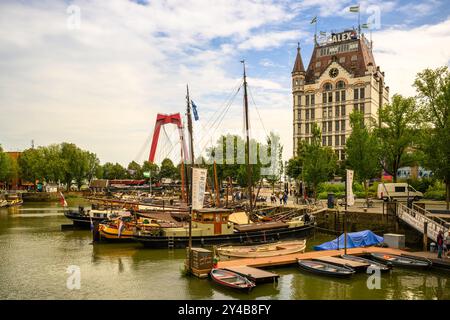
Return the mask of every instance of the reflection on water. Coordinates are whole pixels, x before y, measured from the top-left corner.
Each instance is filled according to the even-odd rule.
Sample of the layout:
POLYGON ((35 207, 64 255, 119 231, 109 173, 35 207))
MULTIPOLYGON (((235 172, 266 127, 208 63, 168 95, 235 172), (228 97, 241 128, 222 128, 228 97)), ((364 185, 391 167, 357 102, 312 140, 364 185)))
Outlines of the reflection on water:
MULTIPOLYGON (((396 269, 390 273, 381 275, 381 290, 369 290, 366 285, 368 274, 357 274, 351 279, 341 279, 325 278, 303 272, 294 266, 270 270, 280 274, 279 283, 268 283, 259 285, 249 293, 236 291, 219 286, 208 279, 200 279, 182 276, 182 272, 185 250, 152 250, 142 248, 139 243, 107 244, 92 244, 89 231, 61 231, 60 225, 69 223, 56 204, 51 206, 44 204, 26 204, 23 208, 0 209, 0 298, 5 299, 450 299, 450 275, 444 272, 434 271, 424 272, 396 269), (81 271, 81 290, 68 290, 66 284, 68 275, 66 271, 69 265, 79 266, 81 271)), ((329 238, 310 239, 309 246, 329 240, 329 238)))

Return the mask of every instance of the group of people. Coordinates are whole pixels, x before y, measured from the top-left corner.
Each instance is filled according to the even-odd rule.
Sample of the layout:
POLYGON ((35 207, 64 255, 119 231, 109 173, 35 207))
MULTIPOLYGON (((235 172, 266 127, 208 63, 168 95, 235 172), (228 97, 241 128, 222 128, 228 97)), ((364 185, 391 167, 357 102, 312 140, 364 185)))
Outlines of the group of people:
POLYGON ((445 238, 443 231, 439 231, 437 238, 438 256, 438 258, 442 258, 442 254, 444 253, 447 258, 449 258, 450 240, 450 230, 449 230, 447 235, 445 238))
POLYGON ((277 204, 277 203, 279 199, 279 204, 282 205, 282 204, 286 205, 288 200, 288 194, 285 190, 285 192, 281 193, 278 194, 278 196, 273 193, 272 194, 270 198, 272 204, 277 204))

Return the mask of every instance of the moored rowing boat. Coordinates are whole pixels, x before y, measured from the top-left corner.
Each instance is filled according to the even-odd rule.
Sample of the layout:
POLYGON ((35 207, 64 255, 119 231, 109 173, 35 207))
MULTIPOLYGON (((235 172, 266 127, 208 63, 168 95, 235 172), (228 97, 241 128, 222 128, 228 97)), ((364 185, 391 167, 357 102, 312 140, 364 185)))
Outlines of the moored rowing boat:
POLYGON ((256 245, 246 246, 220 246, 216 248, 218 255, 224 257, 247 258, 251 258, 270 257, 284 255, 301 252, 304 252, 306 248, 306 241, 304 238, 303 240, 281 241, 273 243, 256 245))

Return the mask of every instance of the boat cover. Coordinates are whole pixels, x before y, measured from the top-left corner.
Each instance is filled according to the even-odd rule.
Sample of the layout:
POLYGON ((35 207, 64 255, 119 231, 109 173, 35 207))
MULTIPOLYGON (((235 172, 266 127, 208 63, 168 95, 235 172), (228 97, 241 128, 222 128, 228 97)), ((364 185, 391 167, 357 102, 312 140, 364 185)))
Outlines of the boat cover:
MULTIPOLYGON (((368 230, 357 232, 347 234, 347 248, 352 248, 369 246, 381 243, 384 241, 383 237, 376 235, 372 231, 368 230)), ((339 249, 344 249, 344 233, 340 237, 333 240, 314 247, 314 250, 318 251, 323 250, 334 250, 338 249, 338 242, 339 244, 339 249)))

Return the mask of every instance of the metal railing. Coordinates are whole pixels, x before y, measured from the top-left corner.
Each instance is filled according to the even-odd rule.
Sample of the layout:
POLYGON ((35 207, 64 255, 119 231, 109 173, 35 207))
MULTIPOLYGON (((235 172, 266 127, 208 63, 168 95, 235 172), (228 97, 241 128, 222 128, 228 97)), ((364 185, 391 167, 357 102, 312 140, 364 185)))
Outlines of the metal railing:
POLYGON ((427 228, 426 232, 428 237, 436 242, 439 231, 447 232, 449 228, 449 223, 441 219, 435 220, 426 215, 430 213, 422 208, 418 206, 414 205, 410 208, 402 203, 398 203, 398 217, 412 227, 423 234, 425 231, 425 223, 427 223, 427 228))

